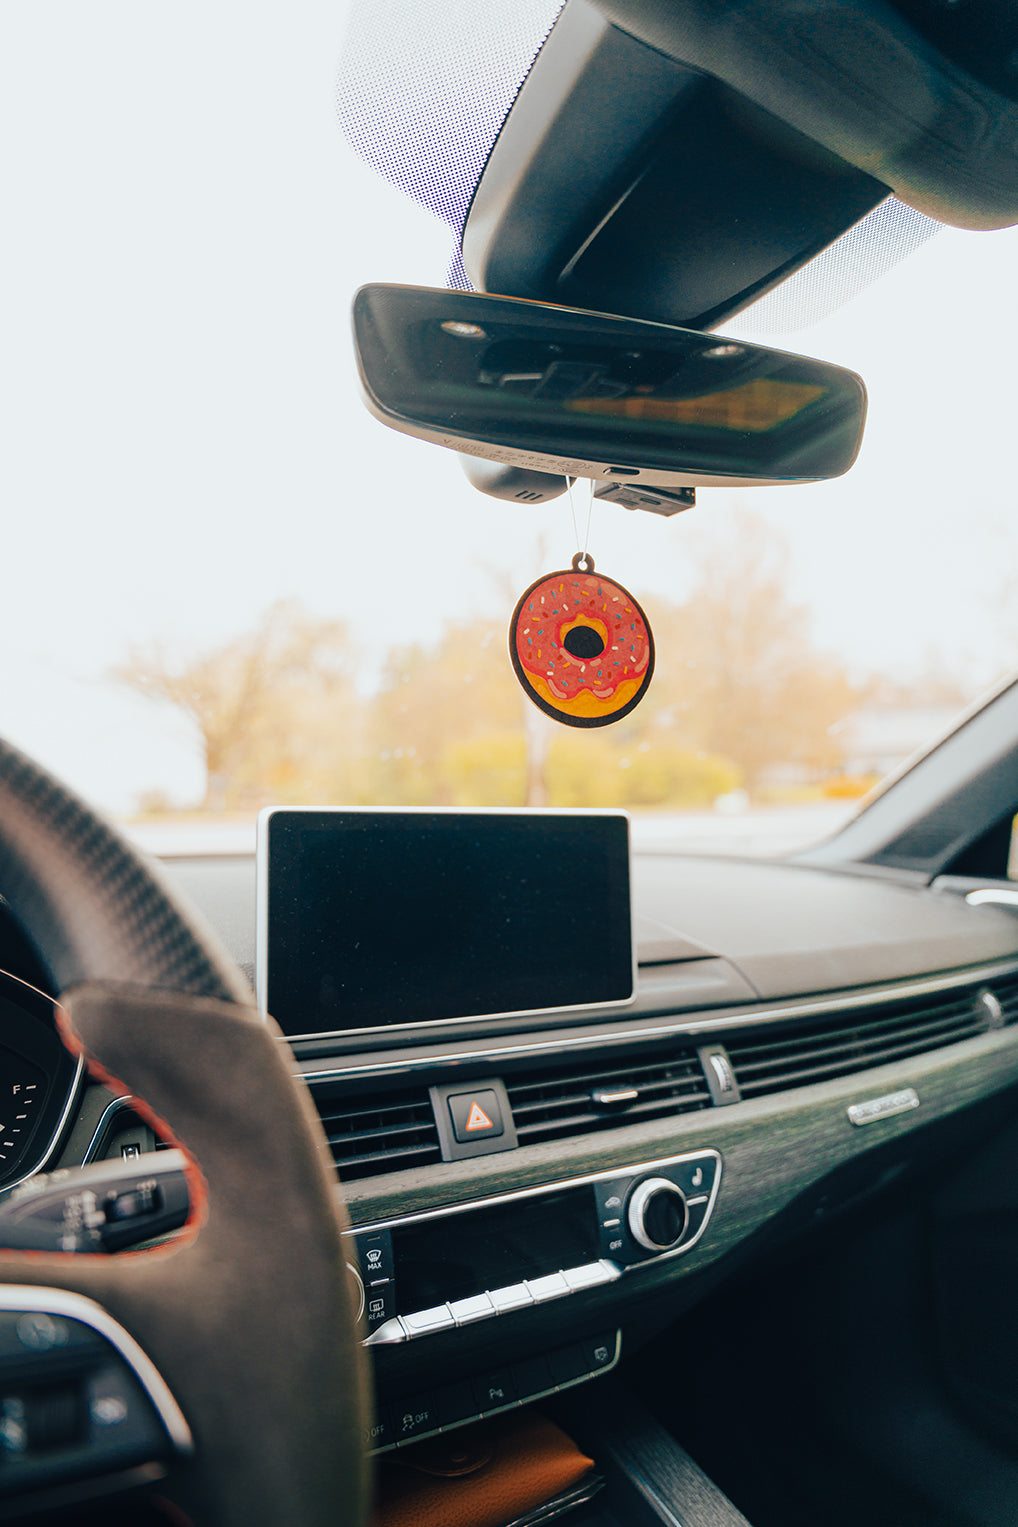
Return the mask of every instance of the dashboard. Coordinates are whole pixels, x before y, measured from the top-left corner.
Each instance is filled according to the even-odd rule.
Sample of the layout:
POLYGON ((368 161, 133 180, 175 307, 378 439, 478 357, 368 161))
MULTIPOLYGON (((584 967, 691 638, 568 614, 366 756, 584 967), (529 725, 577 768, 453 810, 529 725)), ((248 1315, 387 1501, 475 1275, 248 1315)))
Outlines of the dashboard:
MULTIPOLYGON (((379 1396, 367 1448, 385 1449, 596 1379, 739 1267, 929 1167, 1003 1118, 1018 1080, 1018 923, 1009 912, 900 875, 640 851, 631 860, 637 987, 632 1003, 548 1010, 292 1039, 288 1047, 322 1119, 348 1208, 347 1257, 379 1396)), ((4 1116, 0 1149, 12 1139, 0 1186, 9 1189, 30 1172, 142 1156, 159 1144, 129 1103, 84 1078, 58 1041, 51 1001, 33 986, 3 978, 0 1093, 8 1109, 31 1091, 39 1100, 4 1116)), ((253 858, 167 859, 163 871, 200 911, 250 976, 255 969, 256 881, 253 858)), ((2 963, 45 981, 7 915, 0 923, 2 963)))
MULTIPOLYGON (((796 864, 637 852, 632 859, 633 924, 638 962, 636 999, 628 1006, 545 1012, 293 1042, 294 1064, 311 1090, 344 1186, 351 1227, 348 1264, 363 1293, 363 1319, 380 1401, 371 1448, 386 1448, 584 1381, 611 1366, 744 1263, 811 1230, 957 1150, 960 1131, 989 1129, 1018 1078, 1018 921, 999 907, 977 905, 904 874, 864 874, 796 864), (474 1107, 502 1133, 493 1150, 484 1123, 474 1149, 454 1138, 474 1107)), ((250 858, 167 861, 170 878, 199 906, 249 973, 255 961, 255 872, 250 858)))

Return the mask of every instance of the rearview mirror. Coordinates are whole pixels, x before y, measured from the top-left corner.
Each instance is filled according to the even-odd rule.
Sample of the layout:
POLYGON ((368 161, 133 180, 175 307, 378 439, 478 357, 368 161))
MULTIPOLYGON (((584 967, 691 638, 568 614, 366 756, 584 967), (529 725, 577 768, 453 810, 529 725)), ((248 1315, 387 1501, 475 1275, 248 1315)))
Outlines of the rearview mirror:
POLYGON ((393 429, 472 455, 540 472, 679 487, 809 482, 839 476, 851 466, 859 449, 865 414, 866 392, 858 375, 837 366, 701 332, 501 297, 438 289, 371 284, 356 293, 353 310, 356 354, 367 407, 393 429))

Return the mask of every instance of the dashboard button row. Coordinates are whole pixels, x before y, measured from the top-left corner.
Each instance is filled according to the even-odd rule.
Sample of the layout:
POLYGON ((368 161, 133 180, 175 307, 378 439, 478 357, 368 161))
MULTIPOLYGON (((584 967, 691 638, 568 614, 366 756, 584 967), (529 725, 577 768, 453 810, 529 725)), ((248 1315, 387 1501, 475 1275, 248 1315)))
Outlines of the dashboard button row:
POLYGON ((614 1330, 602 1336, 581 1341, 528 1360, 435 1390, 379 1403, 377 1418, 364 1434, 365 1445, 370 1452, 380 1452, 505 1411, 589 1379, 616 1366, 620 1354, 621 1333, 614 1330))
POLYGON ((526 1283, 524 1282, 494 1290, 489 1296, 496 1313, 502 1313, 529 1306, 534 1302, 526 1283))
POLYGON ((496 1311, 488 1294, 484 1293, 478 1295, 449 1303, 448 1307, 457 1326, 465 1325, 494 1315, 496 1311))
POLYGON ((465 1325, 496 1315, 542 1303, 579 1291, 609 1283, 621 1276, 620 1270, 607 1260, 603 1260, 565 1270, 427 1309, 391 1318, 375 1329, 367 1339, 366 1345, 389 1345, 465 1325))

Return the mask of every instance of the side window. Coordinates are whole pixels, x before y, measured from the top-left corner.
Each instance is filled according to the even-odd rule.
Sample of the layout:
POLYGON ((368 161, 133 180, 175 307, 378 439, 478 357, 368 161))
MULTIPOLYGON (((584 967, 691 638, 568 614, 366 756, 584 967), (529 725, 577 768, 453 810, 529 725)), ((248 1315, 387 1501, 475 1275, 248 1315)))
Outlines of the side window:
POLYGON ((1018 881, 1018 816, 1011 811, 1001 818, 980 838, 966 849, 951 865, 948 874, 978 878, 1018 881))

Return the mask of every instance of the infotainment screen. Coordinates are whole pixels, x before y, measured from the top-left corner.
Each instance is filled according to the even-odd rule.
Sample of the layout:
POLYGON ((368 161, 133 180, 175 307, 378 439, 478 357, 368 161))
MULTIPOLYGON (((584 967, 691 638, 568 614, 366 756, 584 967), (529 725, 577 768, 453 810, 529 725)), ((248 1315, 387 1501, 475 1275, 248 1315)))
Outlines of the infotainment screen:
POLYGON ((260 1004, 292 1039, 464 1019, 623 1004, 633 1000, 634 976, 629 867, 629 821, 625 813, 541 810, 349 809, 276 808, 259 818, 257 980, 260 1004))

